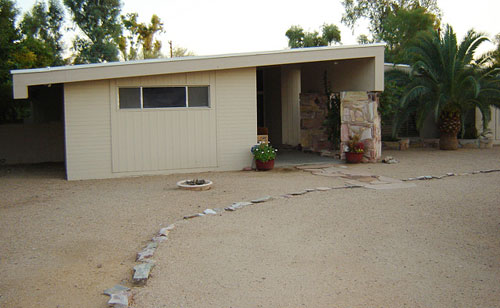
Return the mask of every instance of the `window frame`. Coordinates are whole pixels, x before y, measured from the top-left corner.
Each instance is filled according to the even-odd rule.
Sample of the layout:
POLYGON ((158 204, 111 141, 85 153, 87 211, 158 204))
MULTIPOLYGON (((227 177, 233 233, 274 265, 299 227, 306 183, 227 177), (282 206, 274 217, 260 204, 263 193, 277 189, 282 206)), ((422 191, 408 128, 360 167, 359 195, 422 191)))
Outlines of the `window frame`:
POLYGON ((117 110, 125 112, 129 111, 134 112, 152 110, 171 110, 194 109, 211 109, 212 106, 211 97, 210 85, 178 85, 160 86, 154 85, 152 86, 147 85, 143 86, 117 86, 117 92, 116 90, 117 100, 117 110), (185 92, 185 106, 181 107, 166 107, 144 108, 143 88, 184 88, 185 92), (120 108, 120 97, 119 93, 121 88, 140 88, 140 108, 120 108), (206 87, 208 92, 207 100, 208 106, 189 106, 189 87, 206 87))

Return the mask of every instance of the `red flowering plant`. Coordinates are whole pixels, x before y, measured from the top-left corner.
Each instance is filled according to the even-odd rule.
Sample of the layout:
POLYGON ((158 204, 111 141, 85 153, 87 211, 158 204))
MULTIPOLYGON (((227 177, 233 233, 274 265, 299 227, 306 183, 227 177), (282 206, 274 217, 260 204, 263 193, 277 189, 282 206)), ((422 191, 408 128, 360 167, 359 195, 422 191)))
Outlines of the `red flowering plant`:
POLYGON ((347 152, 356 153, 364 153, 364 145, 361 141, 360 143, 360 136, 357 134, 354 135, 349 137, 349 141, 347 143, 347 148, 348 146, 347 152))

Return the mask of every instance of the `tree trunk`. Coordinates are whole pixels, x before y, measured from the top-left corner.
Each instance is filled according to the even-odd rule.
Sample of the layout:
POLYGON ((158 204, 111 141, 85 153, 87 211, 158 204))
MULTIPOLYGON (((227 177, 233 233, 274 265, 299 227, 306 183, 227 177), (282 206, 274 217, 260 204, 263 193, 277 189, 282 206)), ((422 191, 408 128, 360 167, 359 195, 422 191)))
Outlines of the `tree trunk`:
POLYGON ((443 111, 440 116, 439 125, 440 135, 439 148, 442 150, 458 150, 458 142, 457 135, 461 127, 461 123, 460 116, 458 112, 449 112, 443 111))
POLYGON ((449 133, 441 132, 439 143, 439 148, 442 150, 457 150, 458 148, 458 144, 457 133, 449 133))

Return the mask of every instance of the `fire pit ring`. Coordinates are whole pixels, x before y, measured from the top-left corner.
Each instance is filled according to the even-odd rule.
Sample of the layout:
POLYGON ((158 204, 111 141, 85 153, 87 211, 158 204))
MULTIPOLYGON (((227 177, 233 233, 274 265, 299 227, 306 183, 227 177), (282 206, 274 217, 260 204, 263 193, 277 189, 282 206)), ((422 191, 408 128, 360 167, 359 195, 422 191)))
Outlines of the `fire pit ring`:
POLYGON ((182 189, 196 191, 203 191, 208 190, 212 187, 213 182, 209 180, 201 180, 205 182, 203 184, 191 183, 190 182, 200 181, 196 179, 197 180, 184 180, 177 182, 177 186, 182 189))

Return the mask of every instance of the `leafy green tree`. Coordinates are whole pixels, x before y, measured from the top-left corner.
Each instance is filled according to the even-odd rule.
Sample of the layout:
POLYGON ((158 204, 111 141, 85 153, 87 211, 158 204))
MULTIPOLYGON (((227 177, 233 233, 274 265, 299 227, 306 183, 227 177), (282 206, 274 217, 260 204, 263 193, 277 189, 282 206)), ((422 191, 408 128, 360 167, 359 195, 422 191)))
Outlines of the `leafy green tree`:
POLYGON ((391 12, 393 13, 400 9, 404 9, 408 10, 421 7, 426 9, 427 12, 434 15, 439 19, 441 15, 441 12, 437 4, 437 0, 343 0, 342 3, 345 9, 345 12, 342 17, 342 22, 353 30, 360 19, 368 19, 370 23, 370 31, 377 39, 384 30, 383 25, 384 20, 391 12))
POLYGON ((304 32, 303 28, 297 25, 291 26, 285 34, 289 40, 288 44, 290 48, 299 48, 308 47, 327 46, 333 43, 340 43, 341 39, 341 33, 339 29, 336 25, 332 24, 323 24, 321 29, 322 35, 320 35, 318 31, 310 32, 304 32))
POLYGON ((374 42, 365 34, 360 34, 357 38, 357 43, 362 45, 365 44, 369 44, 374 42))
POLYGON ((73 48, 76 53, 74 61, 76 64, 83 63, 94 63, 114 61, 118 60, 119 45, 122 30, 119 17, 120 17, 121 4, 120 0, 64 0, 64 4, 70 11, 72 15, 72 19, 84 35, 77 35, 73 42, 73 48))
POLYGON ((490 106, 500 106, 500 79, 496 71, 488 68, 483 68, 482 63, 474 62, 474 55, 479 45, 489 39, 480 33, 470 30, 459 45, 456 36, 451 26, 447 26, 443 34, 436 31, 419 33, 418 38, 409 50, 412 56, 412 68, 410 73, 394 70, 387 73, 387 78, 405 85, 393 126, 393 135, 399 128, 400 124, 406 120, 404 115, 414 110, 417 114, 417 128, 421 127, 427 115, 433 114, 441 132, 440 143, 440 149, 458 149, 457 134, 462 127, 464 118, 477 107, 481 112, 485 128, 491 119, 490 106))
POLYGON ((421 31, 431 31, 439 28, 439 22, 435 15, 427 12, 426 8, 420 7, 408 9, 402 8, 389 12, 386 17, 382 22, 381 27, 383 31, 378 34, 378 39, 386 43, 386 51, 385 58, 386 62, 397 63, 407 63, 409 59, 407 57, 406 52, 408 47, 421 31))
POLYGON ((173 48, 172 57, 182 57, 195 56, 195 53, 191 51, 190 52, 187 48, 179 47, 175 47, 173 48))
POLYGON ((49 0, 48 8, 45 2, 36 2, 30 12, 26 12, 20 24, 21 31, 23 35, 23 39, 21 45, 26 51, 31 53, 27 63, 22 64, 23 68, 54 66, 64 65, 63 54, 63 47, 61 27, 64 21, 64 11, 57 0, 49 0))
POLYGON ((19 12, 15 6, 15 2, 10 0, 0 0, 0 85, 0 124, 13 121, 18 118, 17 106, 14 104, 12 94, 12 83, 10 74, 10 70, 18 67, 16 64, 16 57, 18 57, 19 43, 21 36, 19 31, 16 27, 16 19, 19 12))
POLYGON ((128 32, 128 36, 121 36, 119 46, 121 53, 125 60, 157 58, 162 56, 161 51, 162 46, 161 41, 155 39, 155 35, 164 32, 163 24, 157 15, 153 15, 151 19, 150 24, 140 23, 137 21, 138 15, 137 13, 129 13, 121 17, 123 25, 128 32))
POLYGON ((500 68, 500 33, 496 35, 493 40, 496 44, 496 48, 493 50, 487 53, 486 53, 485 57, 487 57, 487 62, 488 60, 489 64, 495 67, 500 68))

